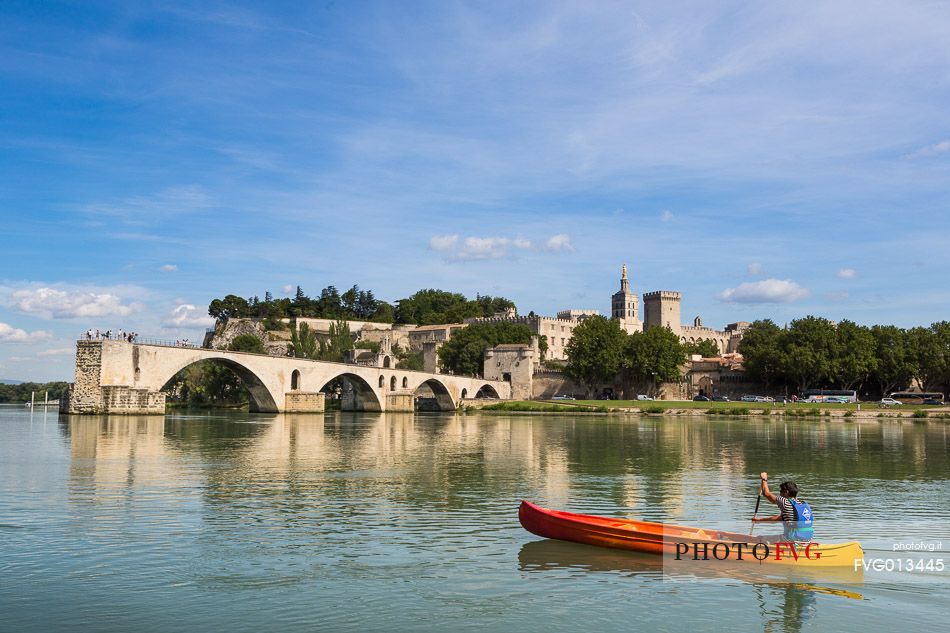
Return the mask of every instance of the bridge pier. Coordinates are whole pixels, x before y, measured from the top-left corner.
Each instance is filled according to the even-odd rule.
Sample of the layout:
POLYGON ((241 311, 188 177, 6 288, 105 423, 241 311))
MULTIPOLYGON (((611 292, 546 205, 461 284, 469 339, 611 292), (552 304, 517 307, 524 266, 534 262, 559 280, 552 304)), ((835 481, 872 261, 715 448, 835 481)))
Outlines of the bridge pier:
POLYGON ((414 397, 412 393, 404 392, 386 393, 386 411, 410 412, 414 412, 414 397))
POLYGON ((320 413, 325 411, 325 394, 321 392, 308 392, 292 391, 285 394, 285 407, 284 412, 289 413, 320 413))

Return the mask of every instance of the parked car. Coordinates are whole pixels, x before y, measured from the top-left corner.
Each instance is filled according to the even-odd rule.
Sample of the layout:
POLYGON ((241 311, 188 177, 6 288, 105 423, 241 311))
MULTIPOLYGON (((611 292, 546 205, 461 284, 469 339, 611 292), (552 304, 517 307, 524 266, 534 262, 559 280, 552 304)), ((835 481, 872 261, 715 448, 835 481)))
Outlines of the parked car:
POLYGON ((774 398, 766 396, 754 396, 753 402, 762 403, 770 403, 775 401, 774 398))
POLYGON ((756 396, 752 395, 744 395, 739 399, 743 402, 755 402, 756 400, 756 396))
POLYGON ((713 401, 720 402, 730 402, 730 400, 727 396, 721 395, 717 395, 712 398, 713 401))
POLYGON ((884 407, 889 406, 900 406, 903 404, 902 402, 888 397, 884 397, 886 398, 882 398, 879 404, 884 407))
POLYGON ((636 399, 639 401, 653 401, 654 399, 653 397, 643 394, 638 394, 636 399))
POLYGON ((561 395, 556 395, 552 397, 552 400, 575 400, 575 399, 572 395, 566 394, 559 394, 561 395))
POLYGON ((701 394, 694 397, 693 401, 703 402, 707 402, 711 399, 707 396, 701 394))
POLYGON ((944 403, 938 400, 934 399, 926 399, 922 401, 923 406, 924 405, 943 405, 944 403))

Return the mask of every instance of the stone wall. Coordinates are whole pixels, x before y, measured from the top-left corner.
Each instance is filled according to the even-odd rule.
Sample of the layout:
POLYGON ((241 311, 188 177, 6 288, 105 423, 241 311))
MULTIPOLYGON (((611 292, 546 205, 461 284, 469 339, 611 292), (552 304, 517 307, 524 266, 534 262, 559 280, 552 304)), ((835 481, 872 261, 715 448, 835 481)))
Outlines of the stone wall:
POLYGON ((319 413, 325 411, 325 394, 321 392, 309 392, 293 391, 285 394, 285 412, 290 413, 319 413))
POLYGON ((102 397, 100 381, 102 346, 98 342, 80 341, 77 345, 74 382, 68 393, 60 402, 60 410, 65 413, 96 413, 102 410, 102 397))
POLYGON ((550 399, 557 395, 571 395, 577 397, 584 397, 587 391, 580 385, 576 383, 562 372, 552 371, 536 372, 533 379, 532 399, 550 399))
POLYGON ((102 412, 112 414, 165 414, 165 400, 166 394, 162 392, 153 392, 146 389, 139 389, 122 386, 102 386, 102 401, 103 407, 102 412))

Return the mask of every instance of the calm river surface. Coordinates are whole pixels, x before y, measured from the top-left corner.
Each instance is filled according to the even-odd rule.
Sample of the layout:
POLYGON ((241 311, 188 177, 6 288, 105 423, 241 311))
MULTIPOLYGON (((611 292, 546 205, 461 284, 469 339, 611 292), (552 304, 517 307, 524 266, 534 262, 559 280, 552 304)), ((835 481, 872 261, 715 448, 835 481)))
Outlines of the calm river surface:
POLYGON ((784 422, 745 419, 373 414, 287 415, 219 414, 82 418, 0 405, 0 631, 563 631, 736 631, 927 630, 943 628, 950 614, 948 571, 865 573, 862 582, 791 583, 725 575, 670 577, 655 558, 540 539, 519 527, 518 502, 528 498, 548 507, 747 531, 760 470, 768 470, 774 482, 793 477, 815 509, 818 540, 861 540, 867 557, 892 558, 895 543, 942 544, 943 551, 913 555, 920 560, 950 558, 950 426, 943 424, 784 422))

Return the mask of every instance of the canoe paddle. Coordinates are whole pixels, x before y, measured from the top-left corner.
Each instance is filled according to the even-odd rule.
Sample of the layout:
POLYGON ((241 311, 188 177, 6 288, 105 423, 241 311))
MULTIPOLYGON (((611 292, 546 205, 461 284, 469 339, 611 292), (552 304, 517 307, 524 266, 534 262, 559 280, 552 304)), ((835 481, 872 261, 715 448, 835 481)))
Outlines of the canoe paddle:
POLYGON ((761 493, 757 494, 757 499, 752 520, 752 524, 750 528, 750 537, 752 534, 754 529, 755 521, 761 499, 761 493))

